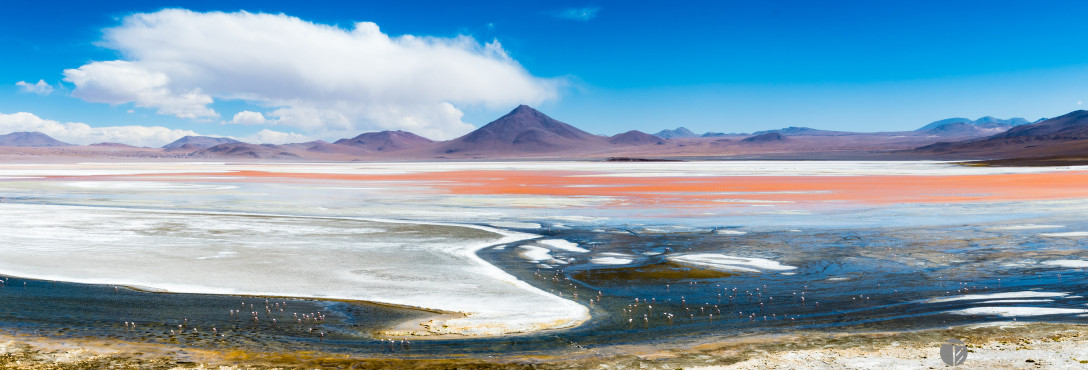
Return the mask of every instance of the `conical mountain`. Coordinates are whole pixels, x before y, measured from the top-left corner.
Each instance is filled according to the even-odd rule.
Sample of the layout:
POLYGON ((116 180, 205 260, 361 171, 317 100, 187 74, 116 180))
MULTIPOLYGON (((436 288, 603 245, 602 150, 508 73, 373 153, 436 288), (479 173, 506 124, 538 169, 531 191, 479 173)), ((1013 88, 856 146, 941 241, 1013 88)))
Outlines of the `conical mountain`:
POLYGON ((608 144, 607 139, 581 130, 568 124, 556 120, 526 105, 521 105, 504 116, 468 134, 440 144, 436 152, 440 154, 459 154, 488 157, 493 156, 497 157, 527 153, 536 154, 545 153, 586 152, 602 148, 608 144))

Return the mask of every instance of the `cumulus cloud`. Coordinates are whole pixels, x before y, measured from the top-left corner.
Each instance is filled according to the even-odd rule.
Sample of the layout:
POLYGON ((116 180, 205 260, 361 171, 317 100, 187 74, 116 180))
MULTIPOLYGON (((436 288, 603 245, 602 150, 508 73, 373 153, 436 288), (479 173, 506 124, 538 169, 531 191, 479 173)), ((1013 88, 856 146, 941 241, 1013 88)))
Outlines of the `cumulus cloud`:
POLYGON ((348 29, 314 23, 286 15, 211 12, 200 13, 182 9, 168 9, 157 12, 136 14, 126 17, 120 26, 105 30, 101 45, 119 51, 124 60, 98 61, 65 71, 65 80, 76 85, 73 95, 88 101, 115 104, 132 103, 138 106, 157 109, 159 113, 186 118, 207 119, 219 115, 209 105, 216 100, 241 100, 267 108, 263 123, 255 123, 256 115, 237 116, 229 122, 286 126, 298 129, 310 136, 323 137, 342 132, 355 134, 366 130, 403 129, 434 138, 450 138, 473 129, 461 120, 460 106, 499 108, 525 103, 533 104, 556 97, 560 81, 535 77, 508 55, 497 40, 483 44, 468 36, 447 38, 409 35, 391 36, 381 32, 375 23, 361 22, 348 29))
POLYGON ((187 135, 199 135, 193 131, 173 129, 163 127, 131 126, 92 127, 84 123, 72 122, 63 123, 52 120, 43 119, 31 113, 20 112, 11 114, 0 113, 0 133, 28 131, 35 131, 43 133, 63 142, 83 145, 104 142, 116 142, 138 146, 159 147, 187 135))
POLYGON ((20 87, 23 92, 32 93, 40 95, 47 95, 51 94, 54 90, 54 88, 43 80, 41 79, 36 83, 29 83, 25 81, 19 81, 15 84, 20 87))
POLYGON ((88 64, 75 69, 64 70, 65 80, 78 86, 71 95, 91 102, 119 104, 131 102, 140 107, 157 108, 158 113, 172 115, 183 118, 211 118, 219 115, 207 105, 213 102, 212 97, 201 93, 200 87, 172 87, 170 77, 165 73, 142 67, 140 64, 126 61, 107 61, 88 64))
POLYGON ((558 18, 572 20, 583 21, 583 22, 591 20, 596 17, 601 8, 598 7, 584 7, 580 8, 570 8, 554 12, 553 15, 558 18))
POLYGON ((293 132, 280 132, 267 129, 264 129, 256 133, 242 138, 239 140, 246 142, 268 144, 276 144, 299 143, 313 141, 314 139, 304 135, 293 132))
POLYGON ((255 112, 246 110, 248 111, 242 111, 234 115, 233 119, 229 123, 235 124, 250 125, 258 125, 266 123, 266 118, 259 112, 255 112))

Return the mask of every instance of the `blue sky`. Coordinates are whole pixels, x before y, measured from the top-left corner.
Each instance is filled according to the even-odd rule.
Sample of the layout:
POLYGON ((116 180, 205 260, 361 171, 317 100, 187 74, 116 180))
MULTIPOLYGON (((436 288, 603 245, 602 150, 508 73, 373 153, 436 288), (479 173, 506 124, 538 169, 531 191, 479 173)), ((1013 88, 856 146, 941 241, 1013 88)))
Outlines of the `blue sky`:
POLYGON ((3 5, 9 18, 0 25, 0 115, 0 129, 44 124, 11 117, 21 111, 60 125, 57 135, 74 135, 70 122, 84 122, 98 137, 123 139, 135 135, 152 135, 142 142, 151 145, 183 132, 231 136, 269 142, 347 137, 364 131, 401 128, 437 138, 450 138, 487 123, 520 103, 528 103, 556 118, 594 133, 613 134, 635 128, 647 132, 684 125, 694 131, 745 132, 792 126, 861 131, 911 130, 941 118, 990 116, 1036 119, 1083 109, 1088 97, 1088 34, 1081 17, 1088 12, 1088 1, 995 2, 991 1, 743 1, 680 2, 577 2, 360 2, 349 5, 332 2, 223 1, 201 2, 116 1, 110 2, 16 2, 3 5), (134 125, 163 127, 155 134, 93 128, 134 125), (285 17, 246 17, 239 12, 281 14, 285 17), (361 30, 355 22, 372 22, 376 27, 361 30), (170 7, 189 12, 163 12, 170 7))

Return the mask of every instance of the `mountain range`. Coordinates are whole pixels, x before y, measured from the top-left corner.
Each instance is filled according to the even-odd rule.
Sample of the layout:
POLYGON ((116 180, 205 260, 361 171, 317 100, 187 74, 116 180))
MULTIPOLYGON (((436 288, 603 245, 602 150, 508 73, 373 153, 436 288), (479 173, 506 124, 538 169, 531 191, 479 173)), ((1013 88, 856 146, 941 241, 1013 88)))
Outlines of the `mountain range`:
POLYGON ((1088 156, 1088 111, 1079 110, 1064 115, 1030 124, 1024 124, 984 138, 954 142, 941 142, 917 148, 914 152, 934 155, 941 158, 1018 158, 1068 156, 1088 156))
POLYGON ((991 135, 1001 133, 1018 126, 1027 125, 1031 123, 1027 120, 1022 118, 1000 119, 988 116, 975 120, 971 120, 964 118, 953 118, 937 121, 924 126, 916 131, 921 133, 942 136, 969 135, 991 135))
MULTIPOLYGON (((986 136, 1002 132, 1014 127, 1032 123, 1023 118, 1000 119, 987 116, 974 120, 963 118, 952 118, 935 121, 913 131, 889 132, 885 134, 906 135, 925 135, 949 137, 986 136)), ((712 132, 697 134, 684 127, 660 131, 654 135, 665 139, 680 138, 711 137, 756 136, 774 132, 789 136, 829 136, 860 135, 873 134, 869 133, 824 130, 807 127, 799 127, 792 126, 780 129, 757 131, 750 134, 731 134, 712 132)))
MULTIPOLYGON (((1003 119, 985 117, 975 120, 953 118, 933 122, 913 131, 865 133, 821 130, 807 127, 794 127, 743 134, 695 133, 683 127, 660 131, 653 135, 634 130, 611 136, 596 135, 552 118, 529 106, 521 105, 505 115, 463 136, 447 141, 434 141, 406 131, 370 132, 332 142, 316 141, 279 145, 246 143, 223 137, 186 136, 158 149, 133 147, 119 143, 103 143, 86 146, 72 146, 37 132, 21 132, 0 136, 0 147, 19 148, 53 155, 200 158, 264 159, 277 160, 391 160, 552 158, 557 159, 588 159, 613 157, 638 158, 685 158, 850 159, 901 159, 924 158, 949 159, 985 159, 1084 153, 1088 145, 1088 113, 1081 111, 1033 123, 1021 118, 1003 119)), ((17 149, 3 149, 1 154, 17 149)))

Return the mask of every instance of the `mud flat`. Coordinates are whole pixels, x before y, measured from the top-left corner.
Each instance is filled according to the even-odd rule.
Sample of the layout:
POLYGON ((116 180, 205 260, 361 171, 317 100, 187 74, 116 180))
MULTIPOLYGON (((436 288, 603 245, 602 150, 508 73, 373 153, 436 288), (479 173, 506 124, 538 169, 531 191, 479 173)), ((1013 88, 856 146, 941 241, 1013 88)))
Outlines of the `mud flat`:
POLYGON ((1082 368, 1088 365, 1088 326, 1082 325, 1038 323, 1022 324, 1008 322, 955 328, 896 333, 880 333, 857 335, 801 335, 769 339, 763 343, 753 339, 750 343, 724 343, 699 346, 695 352, 710 357, 734 357, 730 364, 694 366, 690 369, 751 369, 842 368, 893 369, 942 368, 946 366, 939 355, 939 346, 949 339, 960 339, 966 344, 969 354, 963 365, 969 368, 1011 369, 1016 368, 1082 368), (783 342, 790 337, 794 342, 783 342))
POLYGON ((59 368, 129 368, 156 369, 220 367, 225 369, 316 367, 414 368, 421 369, 455 367, 485 369, 489 368, 580 369, 617 367, 712 369, 873 368, 937 368, 945 366, 939 355, 939 345, 951 338, 960 339, 967 345, 969 352, 965 365, 971 368, 1080 368, 1088 365, 1088 326, 1071 324, 1027 323, 1006 322, 953 328, 917 331, 856 334, 842 333, 802 333, 783 335, 737 337, 720 341, 677 343, 669 347, 619 346, 600 348, 597 356, 551 356, 496 358, 364 358, 316 351, 282 352, 251 352, 235 349, 209 350, 163 345, 94 339, 57 339, 27 335, 0 334, 0 368, 54 369, 59 368))

